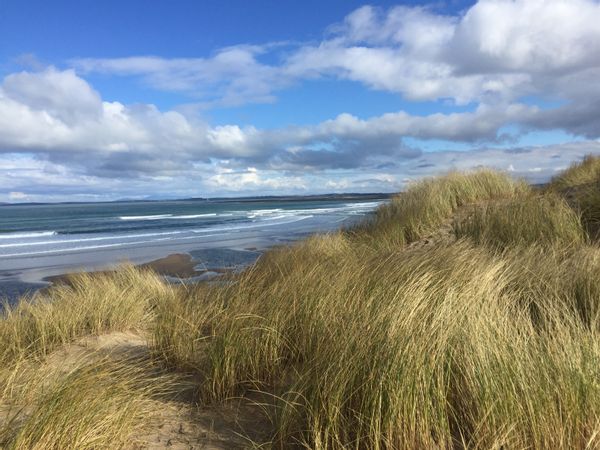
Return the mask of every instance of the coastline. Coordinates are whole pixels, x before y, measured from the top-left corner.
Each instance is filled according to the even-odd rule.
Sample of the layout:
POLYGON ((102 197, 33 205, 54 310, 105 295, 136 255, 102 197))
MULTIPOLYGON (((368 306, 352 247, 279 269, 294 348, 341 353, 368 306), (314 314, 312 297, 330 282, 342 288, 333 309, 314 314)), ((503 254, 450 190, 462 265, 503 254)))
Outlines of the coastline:
MULTIPOLYGON (((137 264, 135 266, 141 268, 146 268, 154 270, 158 275, 180 278, 189 278, 203 274, 196 270, 191 255, 184 253, 174 253, 162 258, 151 261, 147 263, 137 264)), ((70 276, 77 273, 84 273, 97 274, 110 273, 118 270, 118 268, 112 269, 93 271, 71 272, 44 277, 42 281, 54 284, 59 284, 67 282, 70 276)))
MULTIPOLYGON (((162 277, 168 282, 174 284, 186 284, 210 281, 227 274, 238 272, 248 267, 256 262, 264 250, 258 250, 255 246, 240 250, 232 249, 208 249, 194 250, 183 253, 172 253, 160 258, 133 265, 143 269, 150 269, 162 277), (240 260, 239 254, 247 256, 240 260), (237 259, 231 255, 238 255, 237 259)), ((22 296, 33 295, 38 292, 42 292, 54 285, 68 284, 70 277, 77 273, 102 274, 112 273, 118 270, 121 265, 114 265, 106 269, 73 271, 43 277, 39 282, 34 283, 15 281, 15 294, 5 296, 9 304, 13 304, 22 296), (19 291, 18 284, 24 287, 19 291)))
MULTIPOLYGON (((75 289, 49 289, 44 296, 48 301, 21 304, 5 317, 4 358, 15 370, 7 375, 7 405, 17 411, 6 422, 23 435, 39 428, 38 411, 53 419, 43 429, 55 441, 71 438, 73 423, 88 433, 108 418, 112 420, 105 442, 114 442, 114 433, 122 433, 124 442, 164 442, 175 448, 179 443, 204 445, 209 439, 198 412, 223 436, 235 434, 260 445, 293 446, 302 438, 309 448, 319 447, 314 439, 331 432, 320 424, 332 424, 341 431, 328 435, 331 442, 364 447, 408 442, 410 447, 454 447, 457 434, 477 443, 513 442, 523 447, 579 447, 581 435, 595 425, 598 378, 588 364, 598 359, 598 346, 593 345, 598 322, 597 274, 600 261, 597 244, 588 242, 586 223, 554 190, 535 194, 529 187, 494 172, 482 171, 471 174, 452 174, 415 187, 353 233, 325 233, 275 251, 241 277, 227 276, 195 289, 171 288, 152 273, 141 270, 109 271, 107 276, 78 276, 75 289), (139 399, 137 420, 125 434, 118 413, 139 399), (349 425, 367 417, 383 428, 367 426, 357 442, 349 425), (425 432, 416 434, 397 426, 407 419, 425 432), (551 396, 547 396, 548 380, 558 380, 551 396), (382 413, 380 399, 395 399, 382 413), (472 432, 489 419, 494 427, 472 432), (291 419, 283 424, 273 419, 276 413, 291 419), (31 373, 22 374, 25 363, 32 365, 31 373), (575 430, 577 435, 567 442, 564 437, 575 430), (59 380, 48 388, 46 381, 55 377, 59 380), (490 411, 490 401, 503 406, 490 411), (577 415, 564 418, 567 409, 577 415)), ((141 264, 167 276, 188 275, 194 281, 218 267, 239 270, 261 254, 249 246, 240 250, 218 247, 176 253, 141 264)))
MULTIPOLYGON (((198 268, 200 262, 195 260, 190 253, 173 253, 146 263, 138 264, 134 266, 144 269, 150 269, 170 282, 185 282, 186 280, 199 281, 205 281, 221 275, 234 272, 243 268, 241 267, 211 267, 210 269, 198 268)), ((102 274, 114 272, 118 270, 118 266, 112 269, 93 271, 69 272, 62 274, 45 277, 41 280, 50 284, 48 287, 55 284, 68 283, 69 277, 77 273, 102 274)))
MULTIPOLYGON (((192 210, 178 210, 184 206, 169 203, 144 207, 143 211, 94 211, 96 215, 102 213, 109 217, 108 221, 96 220, 87 225, 85 215, 81 215, 76 229, 84 234, 73 234, 68 224, 49 224, 45 228, 59 231, 15 235, 8 240, 0 242, 0 301, 16 302, 19 297, 26 296, 67 278, 69 274, 80 272, 101 272, 112 271, 125 264, 152 268, 167 281, 173 283, 190 283, 212 279, 226 272, 234 272, 251 264, 265 251, 273 246, 286 245, 314 234, 334 231, 351 225, 370 213, 379 202, 326 204, 306 203, 300 209, 297 200, 293 206, 282 204, 262 204, 237 211, 241 206, 220 205, 221 211, 190 215, 192 210), (125 233, 118 231, 123 226, 136 228, 142 227, 140 231, 125 233), (86 226, 105 230, 98 235, 90 232, 86 226), (110 232, 109 222, 117 231, 110 232), (121 216, 136 220, 121 220, 121 216)), ((69 204, 71 213, 77 215, 82 213, 69 204)), ((198 207, 185 204, 185 208, 198 207)), ((100 208, 94 204, 90 208, 100 208)))

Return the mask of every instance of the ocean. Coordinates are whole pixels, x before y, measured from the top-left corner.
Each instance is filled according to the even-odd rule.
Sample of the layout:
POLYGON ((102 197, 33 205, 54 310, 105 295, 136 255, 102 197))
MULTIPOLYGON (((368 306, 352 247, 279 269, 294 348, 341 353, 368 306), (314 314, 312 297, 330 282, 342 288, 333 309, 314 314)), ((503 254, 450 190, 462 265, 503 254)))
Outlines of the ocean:
POLYGON ((317 232, 326 232, 350 225, 370 213, 385 200, 386 196, 366 196, 355 195, 297 198, 148 201, 130 201, 103 203, 0 205, 0 297, 12 300, 23 293, 45 286, 44 278, 75 271, 107 269, 123 262, 143 263, 175 253, 190 253, 199 266, 216 265, 216 260, 226 265, 230 259, 251 263, 261 251, 271 246, 290 242, 317 232))

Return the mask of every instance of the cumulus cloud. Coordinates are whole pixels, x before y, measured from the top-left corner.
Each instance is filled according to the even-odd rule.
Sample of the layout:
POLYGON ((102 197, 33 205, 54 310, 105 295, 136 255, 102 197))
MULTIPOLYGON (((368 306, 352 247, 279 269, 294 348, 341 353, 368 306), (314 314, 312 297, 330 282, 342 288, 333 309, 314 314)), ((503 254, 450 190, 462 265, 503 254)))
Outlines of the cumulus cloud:
MULTIPOLYGON (((309 176, 322 177, 319 185, 332 187, 353 186, 360 190, 370 183, 371 188, 390 190, 399 186, 399 181, 387 173, 393 168, 405 177, 455 166, 458 161, 472 165, 468 153, 437 152, 429 153, 408 145, 403 140, 408 137, 464 142, 479 146, 486 142, 501 142, 501 127, 509 123, 535 124, 539 128, 558 128, 556 111, 541 111, 537 108, 517 103, 498 108, 481 105, 473 112, 416 116, 404 112, 390 113, 364 120, 348 114, 311 126, 264 130, 234 125, 213 127, 174 111, 162 112, 152 105, 125 105, 118 102, 107 102, 84 80, 72 71, 49 68, 39 72, 24 72, 7 76, 0 88, 0 153, 7 155, 0 172, 0 186, 9 186, 11 192, 34 192, 37 186, 46 185, 65 195, 85 186, 87 190, 104 191, 114 195, 133 197, 159 183, 170 183, 171 194, 192 195, 193 187, 177 188, 177 178, 185 177, 195 181, 195 188, 213 192, 294 190, 301 192, 315 185, 307 181, 309 176), (338 172, 348 170, 361 173, 361 183, 342 177, 338 172), (453 159, 443 160, 451 153, 453 159)), ((548 170, 538 164, 540 175, 548 175, 548 170)), ((588 151, 596 151, 596 145, 587 144, 588 151)), ((505 159, 507 155, 500 151, 494 154, 505 159)))
POLYGON ((24 201, 28 199, 28 195, 22 192, 14 191, 10 192, 9 191, 8 198, 9 200, 15 202, 20 202, 24 201))
MULTIPOLYGON (((137 57, 110 59, 84 59, 73 61, 78 71, 140 76, 146 84, 158 89, 182 91, 201 101, 233 105, 254 102, 274 101, 276 91, 307 79, 333 78, 356 81, 370 88, 387 91, 414 101, 447 99, 459 104, 474 103, 489 111, 484 121, 473 122, 477 128, 487 128, 487 137, 493 136, 506 113, 502 109, 511 108, 523 98, 539 98, 557 101, 565 106, 529 119, 518 117, 522 124, 545 129, 559 128, 591 138, 600 136, 600 130, 596 118, 600 116, 600 41, 600 3, 595 0, 480 0, 461 15, 442 15, 431 7, 398 6, 387 9, 365 6, 353 11, 340 23, 331 26, 323 40, 315 44, 299 44, 292 47, 280 43, 257 46, 244 45, 222 49, 209 58, 172 59, 155 57, 137 57), (260 60, 261 56, 269 56, 270 64, 260 60)), ((479 139, 484 130, 474 130, 471 140, 479 139)))
POLYGON ((217 169, 217 173, 209 177, 206 181, 206 185, 218 191, 233 193, 242 191, 251 192, 255 191, 262 192, 268 191, 277 192, 282 190, 291 191, 307 191, 307 186, 306 181, 303 177, 282 175, 278 172, 268 171, 260 171, 254 167, 249 167, 245 170, 241 171, 235 171, 231 169, 217 169))
POLYGON ((351 13, 340 26, 335 27, 333 36, 317 45, 303 47, 290 58, 285 69, 299 77, 316 76, 333 76, 361 82, 373 88, 399 93, 409 99, 426 100, 449 98, 459 103, 489 101, 493 99, 514 99, 524 95, 549 93, 571 97, 580 93, 571 82, 574 77, 597 75, 600 63, 600 4, 592 0, 481 0, 460 16, 437 15, 431 8, 398 6, 387 10, 366 6, 351 13))
POLYGON ((475 112, 413 116, 404 112, 392 113, 364 120, 345 114, 313 126, 284 128, 264 131, 256 128, 231 125, 213 127, 175 111, 162 112, 152 105, 125 105, 118 102, 107 102, 85 81, 72 71, 50 68, 40 72, 24 72, 7 76, 0 89, 0 151, 35 153, 40 154, 52 161, 81 165, 92 175, 139 174, 170 174, 185 167, 191 162, 207 162, 213 159, 229 158, 290 170, 295 169, 357 168, 386 157, 409 159, 419 156, 420 151, 403 144, 402 138, 409 136, 424 139, 441 139, 463 141, 495 140, 499 138, 498 129, 505 123, 524 119, 536 112, 535 108, 517 104, 507 106, 500 111, 481 106, 475 112))
POLYGON ((432 8, 399 6, 386 9, 364 6, 351 13, 339 24, 332 26, 327 37, 317 44, 299 45, 280 53, 282 45, 240 46, 222 49, 210 58, 171 59, 154 57, 138 57, 111 59, 82 59, 74 62, 75 67, 84 72, 96 71, 120 75, 140 75, 147 84, 160 89, 189 92, 200 98, 213 101, 215 97, 228 104, 274 100, 274 92, 300 80, 323 77, 341 78, 360 82, 372 88, 398 93, 411 100, 432 100, 447 98, 459 103, 480 102, 499 98, 511 101, 523 95, 564 95, 570 98, 584 94, 581 85, 572 84, 573 79, 595 77, 600 74, 600 6, 596 0, 480 0, 462 15, 450 16, 436 13, 432 8), (277 63, 262 62, 259 57, 266 54, 273 56, 277 63))
POLYGON ((519 72, 531 74, 554 72, 576 71, 591 67, 597 67, 600 60, 600 29, 597 25, 600 18, 600 4, 590 0, 487 0, 479 2, 471 8, 459 22, 448 44, 449 60, 463 73, 476 73, 519 72))

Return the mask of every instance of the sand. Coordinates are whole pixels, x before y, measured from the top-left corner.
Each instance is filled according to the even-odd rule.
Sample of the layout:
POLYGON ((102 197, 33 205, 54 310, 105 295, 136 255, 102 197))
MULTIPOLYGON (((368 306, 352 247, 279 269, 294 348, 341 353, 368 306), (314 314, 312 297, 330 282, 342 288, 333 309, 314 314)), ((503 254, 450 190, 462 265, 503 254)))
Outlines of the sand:
POLYGON ((180 253, 169 255, 163 258, 158 259, 139 266, 143 268, 149 268, 162 275, 180 278, 188 278, 200 275, 205 271, 197 271, 195 268, 196 264, 192 259, 191 255, 180 253))
MULTIPOLYGON (((273 430, 272 421, 267 417, 265 405, 273 398, 252 396, 227 400, 217 405, 206 405, 199 403, 194 390, 194 384, 183 374, 179 374, 181 378, 177 398, 158 398, 152 401, 150 415, 146 424, 131 437, 127 449, 162 449, 166 448, 179 450, 200 449, 240 449, 252 447, 251 442, 266 443, 273 430)), ((116 361, 120 360, 135 365, 138 370, 147 371, 149 375, 157 375, 155 366, 152 362, 151 349, 146 338, 141 333, 132 332, 113 332, 97 336, 87 336, 60 348, 48 355, 43 363, 49 373, 58 370, 66 375, 80 364, 84 358, 101 361, 108 358, 116 361)))
MULTIPOLYGON (((176 253, 150 262, 138 265, 137 267, 151 269, 160 275, 171 278, 180 279, 185 279, 198 277, 208 272, 207 270, 195 270, 196 264, 190 254, 182 253, 176 253)), ((43 278, 43 281, 55 284, 68 284, 71 273, 56 275, 43 278)), ((219 274, 231 272, 226 268, 221 269, 211 269, 211 271, 219 274)), ((92 272, 90 273, 104 274, 114 272, 111 270, 92 272)))

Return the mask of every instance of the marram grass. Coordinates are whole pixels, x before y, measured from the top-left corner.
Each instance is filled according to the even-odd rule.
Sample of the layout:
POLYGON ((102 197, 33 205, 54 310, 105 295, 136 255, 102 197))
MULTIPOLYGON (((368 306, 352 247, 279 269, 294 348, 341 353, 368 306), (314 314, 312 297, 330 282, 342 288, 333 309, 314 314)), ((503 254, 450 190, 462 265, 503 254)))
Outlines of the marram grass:
POLYGON ((405 192, 393 198, 391 202, 379 208, 373 218, 352 231, 378 249, 388 245, 397 246, 412 242, 438 230, 458 209, 466 205, 498 199, 506 199, 530 190, 524 182, 517 182, 500 173, 488 170, 481 170, 467 175, 455 172, 441 177, 424 179, 415 183, 405 192))
POLYGON ((11 307, 5 306, 0 325, 0 449, 67 449, 130 448, 136 433, 157 410, 151 406, 158 396, 165 395, 173 390, 173 381, 161 373, 155 362, 142 357, 114 358, 104 352, 84 351, 84 355, 54 353, 80 338, 112 332, 147 329, 152 320, 155 304, 174 294, 172 287, 162 282, 155 274, 125 266, 117 272, 98 275, 80 274, 71 277, 68 284, 59 285, 11 307))
POLYGON ((37 294, 34 299, 24 299, 15 306, 4 305, 4 318, 0 322, 0 364, 8 365, 24 356, 44 356, 59 346, 86 335, 97 335, 104 332, 129 330, 145 327, 151 318, 152 310, 148 305, 174 293, 172 288, 164 283, 151 272, 125 266, 118 272, 94 275, 83 273, 70 276, 69 283, 56 286, 42 294, 37 294))
POLYGON ((547 188, 547 191, 558 192, 566 198, 576 211, 580 214, 582 221, 590 235, 596 239, 600 238, 600 158, 597 157, 587 156, 579 163, 574 164, 564 172, 553 179, 547 188))
POLYGON ((515 196, 507 200, 491 201, 481 205, 475 205, 465 211, 463 215, 455 219, 453 227, 455 234, 459 237, 469 237, 479 244, 485 244, 500 249, 521 246, 539 245, 546 246, 562 245, 567 247, 582 245, 587 238, 579 216, 567 203, 563 198, 555 194, 549 193, 544 195, 535 195, 529 194, 515 196))
POLYGON ((597 257, 580 267, 578 254, 564 261, 560 255, 547 259, 542 249, 521 250, 499 256, 466 242, 372 256, 358 255, 336 259, 330 257, 275 272, 260 267, 226 294, 227 302, 211 293, 197 293, 197 298, 213 298, 218 306, 195 327, 184 319, 204 310, 201 303, 173 299, 175 304, 157 315, 161 339, 170 334, 173 342, 162 340, 161 350, 181 367, 196 368, 202 374, 201 391, 203 398, 216 400, 243 393, 246 389, 281 390, 281 383, 288 383, 281 395, 276 441, 282 448, 294 443, 310 448, 330 448, 533 447, 581 447, 595 442, 600 410, 600 385, 594 364, 600 357, 596 339, 599 298, 592 286, 600 269, 597 257), (253 283, 264 278, 270 280, 257 296, 253 283), (183 351, 177 334, 185 326, 187 340, 183 351), (561 270, 568 267, 576 272, 566 275, 561 270), (172 330, 163 327, 168 320, 172 330))
POLYGON ((6 423, 4 427, 0 425, 0 448, 29 450, 66 449, 130 448, 136 432, 143 428, 156 412, 153 402, 173 389, 172 379, 166 376, 156 376, 156 370, 149 361, 139 358, 116 360, 106 357, 91 355, 78 359, 66 373, 60 373, 60 366, 42 366, 20 373, 18 396, 15 391, 10 399, 5 399, 6 423))
POLYGON ((416 448, 515 449, 600 448, 600 250, 585 223, 585 215, 555 189, 534 193, 523 183, 496 172, 482 171, 468 174, 456 173, 418 183, 379 210, 373 219, 354 229, 314 237, 292 246, 270 250, 254 266, 224 284, 170 288, 152 274, 132 269, 98 278, 83 276, 73 286, 49 290, 48 300, 22 305, 7 313, 0 327, 0 341, 8 347, 0 354, 4 365, 0 373, 0 405, 28 398, 24 412, 0 428, 5 445, 14 448, 66 448, 72 445, 100 449, 109 438, 122 445, 132 439, 156 383, 133 373, 98 362, 97 372, 88 366, 54 381, 46 395, 37 394, 35 378, 14 376, 32 365, 38 367, 57 348, 87 334, 133 329, 148 335, 154 359, 169 370, 191 374, 197 385, 199 403, 214 402, 260 390, 275 399, 271 447, 277 448, 350 449, 412 449, 416 448), (91 392, 97 385, 101 393, 88 414, 67 406, 91 392), (113 411, 132 407, 129 422, 113 411), (428 239, 441 228, 447 229, 443 239, 428 239))

